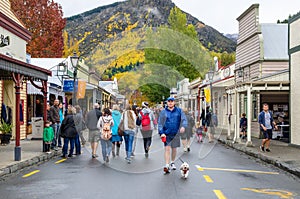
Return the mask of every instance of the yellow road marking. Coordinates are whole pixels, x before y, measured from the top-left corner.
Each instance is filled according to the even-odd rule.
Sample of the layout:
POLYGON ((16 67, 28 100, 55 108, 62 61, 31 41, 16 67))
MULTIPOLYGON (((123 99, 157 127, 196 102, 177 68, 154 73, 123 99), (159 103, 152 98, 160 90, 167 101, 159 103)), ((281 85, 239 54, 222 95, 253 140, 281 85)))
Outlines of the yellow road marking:
POLYGON ((279 198, 288 199, 292 199, 294 195, 293 193, 283 190, 267 189, 260 189, 244 188, 240 189, 243 190, 250 191, 254 192, 268 195, 275 195, 281 197, 279 198))
POLYGON ((220 190, 214 190, 215 195, 219 198, 217 199, 226 199, 226 198, 220 190))
POLYGON ((209 170, 218 171, 238 172, 243 173, 251 173, 264 174, 277 175, 280 173, 274 172, 258 171, 254 170, 246 170, 236 169, 232 169, 216 168, 209 168, 201 167, 197 165, 196 166, 199 171, 209 170))
POLYGON ((209 177, 211 176, 205 175, 203 175, 203 176, 206 181, 206 182, 211 183, 213 183, 213 180, 209 177))
POLYGON ((22 176, 24 178, 30 177, 30 176, 35 174, 39 172, 40 172, 40 170, 36 170, 34 171, 33 171, 29 173, 22 176))
POLYGON ((58 164, 67 160, 66 158, 60 160, 56 162, 54 163, 57 164, 58 164))

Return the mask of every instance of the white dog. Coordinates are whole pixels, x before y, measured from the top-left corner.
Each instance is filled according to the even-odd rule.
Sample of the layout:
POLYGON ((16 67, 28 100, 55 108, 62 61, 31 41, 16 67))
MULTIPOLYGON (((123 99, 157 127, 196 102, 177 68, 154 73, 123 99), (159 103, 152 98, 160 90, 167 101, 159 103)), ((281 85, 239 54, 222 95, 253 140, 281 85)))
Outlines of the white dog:
POLYGON ((180 170, 182 177, 182 178, 187 179, 187 178, 189 174, 189 164, 186 162, 181 161, 183 162, 181 166, 180 165, 180 170))

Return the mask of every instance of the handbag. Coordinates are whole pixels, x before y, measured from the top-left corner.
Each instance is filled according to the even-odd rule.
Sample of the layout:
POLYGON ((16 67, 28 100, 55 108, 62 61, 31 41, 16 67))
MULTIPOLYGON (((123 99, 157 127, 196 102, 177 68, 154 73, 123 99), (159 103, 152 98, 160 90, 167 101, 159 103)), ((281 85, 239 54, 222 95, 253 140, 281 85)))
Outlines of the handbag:
POLYGON ((123 118, 120 122, 119 126, 118 127, 118 135, 120 136, 124 136, 124 123, 123 118))

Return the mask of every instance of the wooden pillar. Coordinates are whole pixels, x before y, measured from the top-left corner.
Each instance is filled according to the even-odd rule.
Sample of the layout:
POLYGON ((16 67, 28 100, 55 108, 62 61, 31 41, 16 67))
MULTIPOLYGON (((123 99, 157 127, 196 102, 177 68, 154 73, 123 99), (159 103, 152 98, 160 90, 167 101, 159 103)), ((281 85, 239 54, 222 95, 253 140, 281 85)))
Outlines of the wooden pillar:
POLYGON ((13 80, 15 84, 16 105, 16 127, 15 125, 16 131, 15 149, 15 161, 20 161, 21 159, 21 154, 20 137, 20 101, 21 84, 24 76, 19 74, 12 73, 13 80))

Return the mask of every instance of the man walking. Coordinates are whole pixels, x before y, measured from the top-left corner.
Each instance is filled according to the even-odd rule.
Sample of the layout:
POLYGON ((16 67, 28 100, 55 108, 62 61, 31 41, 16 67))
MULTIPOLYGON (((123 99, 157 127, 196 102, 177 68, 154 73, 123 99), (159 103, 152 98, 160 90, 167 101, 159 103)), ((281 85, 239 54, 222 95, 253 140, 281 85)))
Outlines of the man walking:
POLYGON ((158 122, 158 131, 161 137, 165 147, 164 156, 166 165, 163 169, 166 174, 170 172, 170 166, 172 170, 176 170, 176 167, 174 162, 176 157, 177 149, 180 145, 180 137, 178 133, 178 132, 183 133, 188 124, 187 123, 186 117, 183 111, 179 108, 175 106, 175 102, 173 97, 169 97, 167 100, 167 107, 161 111, 158 122), (171 155, 171 151, 172 149, 172 153, 171 155), (170 159, 171 157, 171 161, 170 163, 170 159))
POLYGON ((96 153, 98 146, 98 145, 100 138, 100 133, 98 128, 97 127, 97 123, 99 119, 102 115, 101 111, 99 109, 99 104, 97 103, 94 104, 94 109, 88 112, 86 120, 86 125, 89 131, 89 142, 91 142, 92 154, 92 158, 94 158, 98 157, 97 153, 96 153))
POLYGON ((270 141, 272 138, 272 130, 274 126, 276 130, 278 129, 276 123, 274 122, 272 113, 269 110, 269 105, 266 103, 264 103, 263 106, 263 110, 259 115, 259 122, 260 128, 263 134, 264 138, 262 141, 262 146, 261 144, 260 149, 263 153, 265 151, 270 152, 269 145, 270 147, 270 141))
POLYGON ((51 127, 53 128, 54 134, 54 138, 52 144, 52 148, 57 150, 56 146, 61 147, 62 147, 62 145, 61 138, 59 134, 60 124, 59 107, 59 100, 55 98, 53 106, 51 106, 50 111, 50 115, 51 127))

